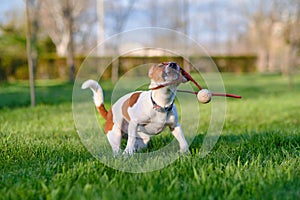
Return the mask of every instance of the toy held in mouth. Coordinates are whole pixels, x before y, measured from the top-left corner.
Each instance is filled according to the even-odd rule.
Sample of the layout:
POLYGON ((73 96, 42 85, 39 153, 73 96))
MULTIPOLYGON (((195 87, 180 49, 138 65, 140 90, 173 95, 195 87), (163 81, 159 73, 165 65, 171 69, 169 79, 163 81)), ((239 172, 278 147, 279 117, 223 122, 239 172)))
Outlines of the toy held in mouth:
POLYGON ((197 98, 199 102, 204 103, 202 104, 209 103, 211 100, 212 94, 209 90, 205 89, 200 90, 197 94, 197 98))
MULTIPOLYGON (((238 95, 232 94, 222 93, 218 93, 212 92, 207 89, 203 89, 192 77, 190 74, 180 67, 180 71, 183 76, 189 81, 193 82, 199 90, 198 92, 189 91, 183 90, 177 90, 177 92, 181 92, 193 94, 197 95, 197 97, 198 101, 204 104, 205 104, 210 102, 212 97, 215 96, 228 97, 241 99, 242 97, 238 95)), ((151 88, 151 90, 153 90, 161 88, 166 86, 168 85, 160 85, 154 88, 151 88)))
MULTIPOLYGON (((192 81, 197 87, 200 90, 197 92, 189 92, 190 93, 196 94, 197 96, 198 101, 204 104, 207 103, 209 103, 211 101, 211 97, 214 96, 219 96, 235 98, 242 98, 241 96, 233 94, 229 94, 217 93, 212 92, 206 89, 204 89, 194 80, 190 74, 183 69, 181 67, 181 71, 182 75, 186 77, 188 81, 192 81)), ((189 91, 187 91, 177 90, 180 92, 187 92, 189 91)))

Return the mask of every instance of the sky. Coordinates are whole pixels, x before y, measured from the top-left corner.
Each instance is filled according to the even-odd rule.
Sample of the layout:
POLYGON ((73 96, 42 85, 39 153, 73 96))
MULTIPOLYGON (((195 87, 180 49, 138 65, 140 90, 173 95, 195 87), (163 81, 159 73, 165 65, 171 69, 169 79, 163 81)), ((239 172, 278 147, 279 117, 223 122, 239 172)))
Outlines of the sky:
MULTIPOLYGON (((226 41, 228 37, 230 37, 232 33, 231 26, 239 27, 232 30, 238 31, 245 28, 245 23, 241 21, 240 16, 236 16, 235 12, 239 6, 239 2, 244 2, 248 0, 190 0, 190 2, 195 2, 191 8, 190 6, 190 11, 192 11, 189 16, 190 20, 189 31, 189 35, 195 39, 201 42, 206 42, 212 40, 216 40, 212 37, 216 37, 220 41, 226 41), (208 24, 212 23, 212 19, 217 26, 218 24, 219 29, 217 37, 212 35, 211 28, 208 24), (208 9, 214 9, 215 15, 212 15, 208 9)), ((136 9, 133 15, 130 15, 129 19, 124 30, 128 30, 140 27, 151 26, 148 15, 147 14, 149 10, 149 0, 147 1, 137 0, 136 4, 135 2, 136 9)), ((15 14, 19 12, 11 12, 12 10, 16 11, 25 9, 25 0, 0 0, 0 24, 4 22, 6 16, 12 13, 15 14)), ((106 38, 110 36, 115 33, 106 28, 105 35, 106 38)), ((111 21, 106 21, 106 25, 111 25, 111 21)), ((171 2, 174 0, 166 0, 163 2, 171 2)))
POLYGON ((3 21, 5 17, 5 15, 7 15, 10 10, 13 10, 24 9, 25 5, 24 0, 1 0, 0 7, 0 22, 4 22, 3 21))

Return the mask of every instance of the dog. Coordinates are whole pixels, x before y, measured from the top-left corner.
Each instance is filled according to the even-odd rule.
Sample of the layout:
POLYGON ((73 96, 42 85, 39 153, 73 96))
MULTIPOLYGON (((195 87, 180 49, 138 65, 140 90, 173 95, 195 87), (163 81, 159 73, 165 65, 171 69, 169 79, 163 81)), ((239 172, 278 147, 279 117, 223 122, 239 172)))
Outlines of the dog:
POLYGON ((103 91, 100 85, 95 80, 87 80, 82 85, 82 89, 86 89, 88 88, 92 90, 94 103, 98 111, 105 120, 104 131, 111 146, 114 155, 118 155, 121 151, 121 138, 127 135, 128 138, 125 150, 123 151, 123 155, 131 155, 135 152, 147 147, 149 141, 151 136, 159 134, 167 127, 169 127, 172 133, 179 143, 180 149, 180 153, 185 153, 189 151, 189 147, 178 120, 178 114, 174 102, 178 85, 189 81, 187 77, 182 73, 182 69, 176 62, 165 62, 153 65, 149 70, 148 75, 151 81, 149 88, 149 91, 138 91, 127 94, 122 97, 115 103, 114 103, 108 112, 104 105, 103 91))

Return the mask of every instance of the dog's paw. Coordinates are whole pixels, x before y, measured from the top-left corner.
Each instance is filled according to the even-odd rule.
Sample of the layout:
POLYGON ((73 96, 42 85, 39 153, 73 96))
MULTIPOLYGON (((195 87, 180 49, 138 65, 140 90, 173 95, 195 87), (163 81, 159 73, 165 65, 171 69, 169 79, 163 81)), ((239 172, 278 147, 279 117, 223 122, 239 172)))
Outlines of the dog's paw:
POLYGON ((189 146, 184 146, 180 148, 180 153, 183 154, 189 154, 190 153, 189 150, 189 146))
POLYGON ((115 149, 114 151, 113 149, 113 156, 115 157, 117 157, 123 154, 120 154, 123 152, 119 149, 115 149))
POLYGON ((128 155, 132 156, 134 154, 135 150, 135 148, 125 148, 125 151, 124 149, 123 155, 127 156, 128 155))

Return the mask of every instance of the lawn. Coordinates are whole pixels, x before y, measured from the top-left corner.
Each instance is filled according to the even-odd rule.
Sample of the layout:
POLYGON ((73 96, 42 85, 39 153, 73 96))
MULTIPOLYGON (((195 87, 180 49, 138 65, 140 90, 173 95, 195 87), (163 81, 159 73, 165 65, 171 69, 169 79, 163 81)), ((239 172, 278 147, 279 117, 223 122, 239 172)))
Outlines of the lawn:
MULTIPOLYGON (((72 84, 54 81, 37 81, 37 100, 38 106, 34 108, 29 107, 29 88, 26 82, 0 83, 0 199, 263 199, 298 199, 300 194, 300 76, 296 76, 293 89, 287 87, 288 81, 284 77, 277 75, 241 75, 223 74, 226 91, 243 95, 243 100, 228 99, 226 120, 222 134, 214 148, 204 159, 197 153, 201 146, 205 133, 201 128, 190 147, 191 154, 182 156, 166 167, 158 171, 137 174, 118 171, 106 166, 93 157, 83 145, 75 129, 72 112, 72 84)), ((152 142, 149 148, 157 148, 164 136, 160 136, 152 142)), ((103 87, 108 95, 113 87, 110 83, 106 82, 103 87)), ((109 94, 105 100, 109 102, 109 94)), ((210 105, 200 105, 204 107, 210 105)))

